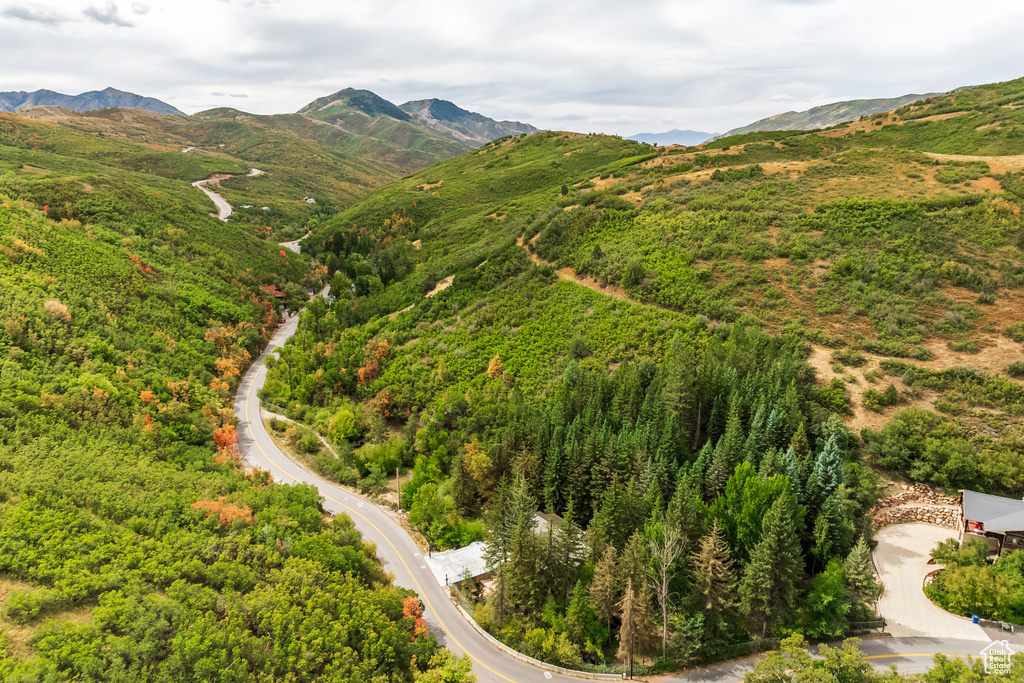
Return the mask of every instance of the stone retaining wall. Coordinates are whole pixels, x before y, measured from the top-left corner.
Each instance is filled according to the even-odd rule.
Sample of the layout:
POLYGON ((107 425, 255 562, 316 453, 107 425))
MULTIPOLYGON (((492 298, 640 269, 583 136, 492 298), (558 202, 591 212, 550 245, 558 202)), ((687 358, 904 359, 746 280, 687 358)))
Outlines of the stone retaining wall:
POLYGON ((945 495, 935 491, 925 484, 917 483, 910 485, 903 485, 898 492, 880 501, 870 512, 876 529, 892 524, 912 522, 924 522, 955 529, 958 525, 960 514, 960 503, 958 497, 945 495))

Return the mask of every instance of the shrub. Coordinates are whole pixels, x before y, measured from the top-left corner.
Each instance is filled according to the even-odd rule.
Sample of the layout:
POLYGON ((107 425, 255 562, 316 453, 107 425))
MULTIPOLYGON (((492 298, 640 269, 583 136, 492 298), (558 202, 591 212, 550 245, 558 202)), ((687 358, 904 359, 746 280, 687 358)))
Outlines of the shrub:
POLYGON ((3 612, 5 617, 18 624, 26 624, 34 620, 40 615, 58 609, 60 602, 60 597, 55 591, 43 588, 35 590, 12 590, 3 604, 3 612))
POLYGON ((1015 361, 1006 366, 1005 371, 1007 374, 1013 377, 1018 378, 1024 377, 1024 361, 1015 361))
POLYGON ((974 354, 979 352, 980 348, 976 340, 952 340, 946 343, 949 349, 955 352, 958 352, 974 354))
POLYGON ((1024 321, 1016 322, 1008 326, 1004 331, 1004 335, 1016 342, 1020 343, 1024 342, 1024 321))
POLYGON ((321 443, 315 434, 310 431, 306 431, 300 438, 299 443, 299 448, 303 453, 311 454, 319 452, 321 448, 321 443))
POLYGON ((637 258, 631 258, 628 262, 623 272, 622 283, 624 287, 632 287, 640 284, 646 274, 646 272, 641 261, 637 258))
POLYGON ((832 353, 833 360, 840 363, 845 366, 852 367, 861 367, 865 365, 868 359, 862 352, 854 350, 837 350, 832 353))

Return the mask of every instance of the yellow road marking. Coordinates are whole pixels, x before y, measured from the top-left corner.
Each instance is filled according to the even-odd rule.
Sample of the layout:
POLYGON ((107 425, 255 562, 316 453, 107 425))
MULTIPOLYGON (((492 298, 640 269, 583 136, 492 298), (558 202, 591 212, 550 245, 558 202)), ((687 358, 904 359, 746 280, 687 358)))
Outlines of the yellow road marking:
MULTIPOLYGON (((400 561, 412 579, 420 596, 427 606, 434 614, 446 634, 458 648, 462 650, 473 661, 500 678, 511 683, 517 682, 500 673, 472 655, 454 636, 442 619, 440 614, 434 607, 426 595, 417 579, 402 555, 397 549, 388 536, 377 527, 373 522, 353 508, 320 491, 322 496, 361 518, 386 541, 400 561)), ((253 442, 271 464, 278 467, 287 476, 299 483, 305 483, 289 473, 271 458, 258 442, 252 427, 252 422, 246 414, 245 419, 249 426, 249 430, 253 437, 253 442)), ((247 406, 250 404, 255 383, 255 372, 246 396, 247 406)), ((304 469, 300 464, 293 463, 304 469)))
POLYGON ((975 657, 974 655, 951 654, 941 653, 908 653, 906 654, 890 654, 865 656, 865 659, 903 658, 924 657, 933 657, 937 654, 941 654, 948 658, 958 658, 962 659, 966 658, 975 657))

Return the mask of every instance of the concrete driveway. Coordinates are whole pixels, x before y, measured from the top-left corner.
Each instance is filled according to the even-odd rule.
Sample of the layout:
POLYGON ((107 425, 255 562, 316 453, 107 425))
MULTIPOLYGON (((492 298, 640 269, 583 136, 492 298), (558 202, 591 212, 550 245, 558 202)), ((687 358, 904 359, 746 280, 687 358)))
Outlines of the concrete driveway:
POLYGON ((930 601, 923 591, 925 576, 940 566, 928 564, 931 552, 937 543, 957 535, 956 530, 924 523, 908 523, 885 527, 876 534, 878 545, 874 553, 874 562, 885 591, 878 601, 879 614, 888 622, 886 630, 895 637, 925 637, 985 641, 991 640, 982 627, 966 619, 947 613, 930 601))

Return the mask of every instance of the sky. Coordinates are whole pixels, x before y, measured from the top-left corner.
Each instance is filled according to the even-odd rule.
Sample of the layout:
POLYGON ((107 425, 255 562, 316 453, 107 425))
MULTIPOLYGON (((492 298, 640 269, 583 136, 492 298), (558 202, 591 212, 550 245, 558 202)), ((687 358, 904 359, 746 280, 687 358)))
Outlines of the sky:
POLYGON ((163 100, 188 113, 225 105, 258 114, 294 112, 313 99, 347 87, 366 88, 396 103, 437 96, 493 118, 525 121, 541 128, 627 135, 681 128, 717 133, 775 114, 842 100, 932 92, 1024 76, 1024 1, 992 0, 977 6, 960 0, 511 0, 501 3, 453 0, 141 0, 0 0, 0 91, 48 89, 71 94, 110 86, 163 100))

